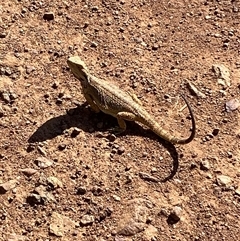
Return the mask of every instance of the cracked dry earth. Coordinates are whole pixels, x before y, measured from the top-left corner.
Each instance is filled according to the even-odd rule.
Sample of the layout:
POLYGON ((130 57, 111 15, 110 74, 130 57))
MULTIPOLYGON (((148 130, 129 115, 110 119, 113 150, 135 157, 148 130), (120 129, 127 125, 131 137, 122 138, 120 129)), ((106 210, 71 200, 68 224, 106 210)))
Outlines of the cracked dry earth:
POLYGON ((240 66, 240 2, 236 0, 184 0, 175 1, 133 0, 67 0, 63 1, 35 0, 5 0, 0 3, 0 212, 0 240, 14 241, 33 240, 39 241, 60 240, 106 241, 165 240, 240 240, 240 158, 239 143, 240 137, 239 120, 240 66), (102 113, 96 115, 85 103, 79 83, 70 72, 66 62, 69 56, 79 55, 86 63, 92 74, 116 84, 122 89, 134 92, 141 100, 144 106, 162 126, 177 136, 186 137, 190 134, 191 122, 180 93, 185 95, 193 109, 197 124, 196 138, 189 144, 180 146, 167 143, 140 124, 127 122, 127 132, 116 136, 107 130, 117 124, 116 119, 102 113))

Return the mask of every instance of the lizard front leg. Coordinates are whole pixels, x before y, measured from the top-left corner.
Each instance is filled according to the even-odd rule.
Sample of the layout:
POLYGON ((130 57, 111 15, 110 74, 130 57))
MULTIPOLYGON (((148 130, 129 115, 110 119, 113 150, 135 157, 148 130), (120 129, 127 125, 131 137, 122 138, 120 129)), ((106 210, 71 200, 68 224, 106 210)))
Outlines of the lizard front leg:
POLYGON ((94 112, 99 113, 100 111, 99 107, 94 103, 92 98, 91 95, 84 93, 84 96, 87 102, 90 106, 91 108, 94 112))
POLYGON ((136 95, 137 94, 132 93, 131 91, 127 91, 127 92, 136 103, 142 106, 142 102, 141 101, 136 95))

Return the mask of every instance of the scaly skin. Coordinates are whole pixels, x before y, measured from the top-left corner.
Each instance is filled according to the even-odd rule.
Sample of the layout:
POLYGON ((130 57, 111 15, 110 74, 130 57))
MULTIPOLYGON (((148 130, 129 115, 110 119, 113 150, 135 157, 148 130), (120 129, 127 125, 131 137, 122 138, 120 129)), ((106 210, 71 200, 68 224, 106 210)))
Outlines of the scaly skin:
POLYGON ((120 131, 126 131, 126 125, 125 120, 130 121, 135 121, 140 122, 148 127, 155 133, 162 138, 174 144, 186 144, 190 142, 194 139, 196 127, 195 124, 195 120, 190 106, 184 97, 183 97, 186 103, 190 113, 192 121, 192 130, 191 134, 188 138, 184 139, 180 139, 170 134, 159 125, 149 113, 145 110, 141 104, 139 99, 134 95, 124 91, 112 84, 101 79, 95 77, 90 74, 84 62, 77 56, 73 57, 70 57, 67 62, 72 72, 77 79, 81 82, 83 93, 88 103, 95 112, 101 111, 107 114, 114 116, 118 121, 120 131))

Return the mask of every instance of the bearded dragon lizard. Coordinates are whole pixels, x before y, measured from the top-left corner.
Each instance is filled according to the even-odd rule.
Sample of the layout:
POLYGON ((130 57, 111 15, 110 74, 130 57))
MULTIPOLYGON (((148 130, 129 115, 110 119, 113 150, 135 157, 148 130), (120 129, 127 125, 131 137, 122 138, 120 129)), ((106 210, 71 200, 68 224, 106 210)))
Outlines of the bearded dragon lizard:
POLYGON ((136 121, 141 123, 145 125, 150 128, 153 132, 165 140, 174 144, 186 144, 192 141, 195 135, 196 128, 195 124, 195 120, 190 106, 186 99, 182 96, 189 110, 192 122, 192 129, 191 133, 189 137, 184 139, 180 139, 172 135, 162 128, 156 121, 143 107, 140 100, 133 94, 126 92, 122 90, 116 86, 106 81, 93 76, 89 72, 84 62, 77 56, 73 57, 70 57, 67 61, 68 66, 70 67, 71 71, 76 78, 81 81, 82 90, 83 94, 91 108, 96 112, 102 111, 107 114, 111 115, 117 119, 119 126, 119 131, 126 131, 126 125, 125 121, 136 121))

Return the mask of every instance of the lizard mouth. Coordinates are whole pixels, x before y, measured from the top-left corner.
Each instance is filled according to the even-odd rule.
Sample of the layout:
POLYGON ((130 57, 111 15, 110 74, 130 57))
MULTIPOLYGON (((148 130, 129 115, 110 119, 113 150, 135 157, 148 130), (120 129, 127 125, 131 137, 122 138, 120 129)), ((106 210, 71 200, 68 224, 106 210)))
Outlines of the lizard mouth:
POLYGON ((70 57, 67 61, 67 63, 72 72, 76 78, 85 78, 85 70, 87 69, 84 62, 77 56, 73 57, 70 57))

